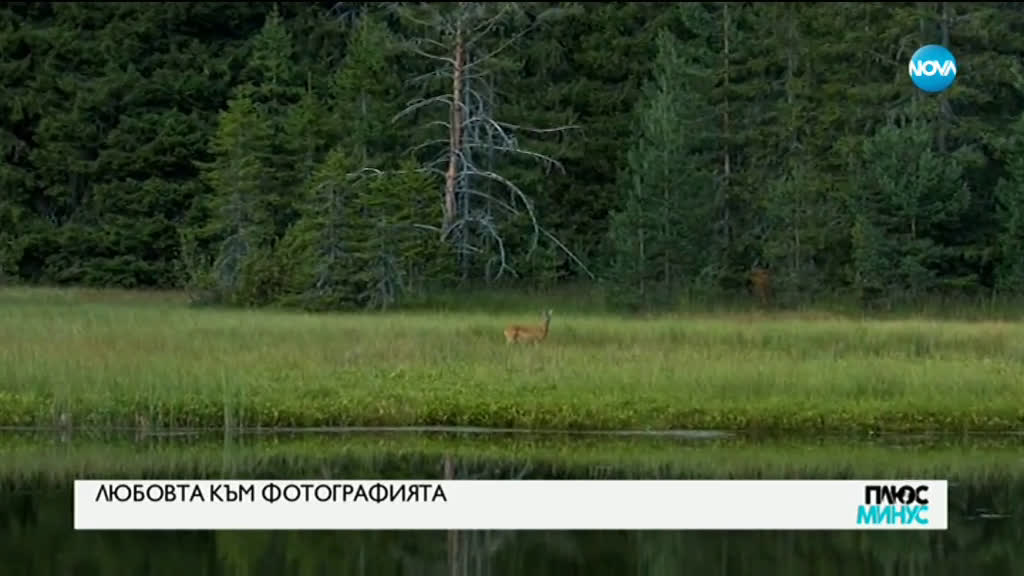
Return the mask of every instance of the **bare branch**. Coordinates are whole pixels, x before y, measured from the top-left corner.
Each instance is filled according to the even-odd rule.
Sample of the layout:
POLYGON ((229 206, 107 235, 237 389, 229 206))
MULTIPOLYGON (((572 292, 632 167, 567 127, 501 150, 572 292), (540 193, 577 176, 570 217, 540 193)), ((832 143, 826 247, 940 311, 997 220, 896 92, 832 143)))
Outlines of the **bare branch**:
POLYGON ((451 123, 444 121, 432 121, 428 123, 427 122, 426 127, 429 127, 437 125, 447 130, 451 130, 451 123))
POLYGON ((494 239, 498 246, 500 266, 495 279, 500 278, 505 270, 509 270, 514 275, 516 275, 514 270, 507 265, 506 254, 503 239, 489 219, 482 218, 478 218, 477 221, 490 235, 494 239))
MULTIPOLYGON (((441 239, 443 241, 454 231, 460 228, 464 228, 468 222, 472 221, 472 218, 468 217, 460 217, 452 222, 447 228, 442 230, 441 239)), ((481 253, 483 250, 473 247, 467 243, 466 243, 456 247, 456 249, 471 253, 481 253)))
POLYGON ((466 73, 464 68, 463 73, 463 78, 467 80, 475 80, 479 83, 489 87, 489 84, 487 84, 486 80, 481 80, 487 77, 487 73, 483 72, 475 73, 466 73))
POLYGON ((484 99, 476 89, 471 86, 464 89, 464 94, 467 99, 474 100, 476 105, 480 108, 485 108, 484 103, 484 99))
MULTIPOLYGON (((471 138, 464 139, 466 146, 492 148, 495 148, 499 146, 503 146, 511 148, 516 148, 515 140, 502 132, 498 131, 488 133, 491 138, 488 140, 483 139, 475 135, 471 138)), ((479 119, 489 127, 490 125, 487 119, 479 119)))
POLYGON ((429 38, 423 37, 419 37, 411 42, 422 42, 427 43, 446 52, 450 51, 451 47, 441 42, 429 38))
MULTIPOLYGON (((458 218, 442 235, 442 240, 457 228, 464 228, 468 224, 474 222, 478 224, 497 244, 498 248, 498 258, 500 266, 495 279, 499 278, 507 271, 514 276, 518 277, 518 273, 508 264, 504 240, 491 220, 486 214, 478 214, 468 215, 458 218)), ((455 249, 471 253, 482 253, 482 250, 467 243, 455 249)))
POLYGON ((509 152, 539 159, 549 165, 556 166, 562 173, 566 173, 563 165, 558 161, 550 157, 543 154, 521 149, 517 147, 500 146, 491 144, 467 144, 466 147, 483 147, 505 152, 509 152))
POLYGON ((464 123, 467 125, 473 124, 479 122, 483 122, 490 126, 500 135, 502 139, 507 145, 511 145, 513 143, 513 139, 508 135, 502 127, 501 124, 486 116, 476 116, 469 119, 464 123))
POLYGON ((407 45, 407 49, 423 57, 444 62, 449 64, 455 67, 455 62, 452 58, 445 56, 430 53, 423 50, 415 46, 407 45))
POLYGON ((571 130, 581 129, 581 126, 575 125, 573 124, 549 128, 543 129, 529 127, 502 122, 496 122, 503 127, 521 131, 537 133, 548 133, 563 132, 571 130))
POLYGON ((427 167, 435 166, 435 165, 448 163, 450 160, 450 156, 447 149, 440 154, 433 160, 426 164, 427 167))
POLYGON ((536 21, 515 34, 493 51, 469 63, 465 67, 467 70, 479 65, 491 59, 531 31, 536 27, 539 21, 536 21))
POLYGON ((539 235, 539 225, 532 204, 527 196, 514 184, 502 176, 493 172, 489 171, 478 170, 471 166, 467 166, 469 173, 493 180, 504 185, 516 196, 522 200, 528 212, 534 232, 532 236, 530 247, 528 251, 527 256, 531 254, 536 247, 539 235))
POLYGON ((499 20, 503 17, 510 8, 510 4, 504 4, 499 12, 470 31, 471 38, 466 44, 467 49, 474 45, 479 40, 485 37, 499 20))
POLYGON ((412 147, 406 150, 405 154, 413 154, 424 148, 431 146, 440 144, 447 145, 449 140, 445 139, 434 139, 422 143, 412 147))
POLYGON ((450 106, 451 99, 449 95, 444 94, 428 98, 417 98, 412 101, 401 111, 392 118, 392 122, 419 109, 427 106, 431 104, 440 103, 450 106))
POLYGON ((542 229, 543 233, 553 242, 571 259, 578 264, 591 279, 595 279, 595 276, 578 257, 553 235, 546 230, 542 229))
POLYGON ((424 168, 417 169, 416 172, 424 173, 428 173, 437 175, 441 177, 445 177, 445 173, 441 170, 435 168, 423 167, 424 168))
MULTIPOLYGON (((405 81, 405 85, 412 85, 425 82, 432 79, 444 79, 450 82, 453 70, 448 67, 443 67, 415 77, 409 80, 405 81)), ((462 78, 469 80, 478 80, 486 77, 486 73, 473 73, 471 74, 464 74, 462 78)), ((480 82, 486 84, 482 79, 480 82)))
POLYGON ((518 209, 504 201, 496 198, 492 195, 470 188, 461 190, 464 192, 484 198, 497 204, 511 213, 518 216, 520 213, 518 209))
POLYGON ((348 173, 347 176, 351 177, 355 177, 362 176, 367 174, 375 176, 381 176, 385 174, 381 170, 369 167, 365 167, 353 172, 348 173))
MULTIPOLYGON (((450 109, 453 105, 453 99, 451 95, 447 94, 442 94, 427 99, 419 98, 415 99, 404 109, 397 114, 392 119, 392 123, 403 117, 419 109, 433 104, 440 103, 447 104, 450 109)), ((465 105, 460 102, 454 104, 465 110, 465 105)))
POLYGON ((444 78, 448 72, 446 69, 438 69, 415 77, 406 81, 406 85, 411 85, 423 82, 435 78, 444 78))
MULTIPOLYGON (((444 28, 449 31, 451 31, 450 23, 446 22, 440 15, 434 14, 433 21, 423 20, 412 15, 409 10, 408 3, 397 2, 384 3, 384 7, 399 17, 426 28, 444 28)), ((417 3, 421 6, 426 6, 428 3, 417 3)))

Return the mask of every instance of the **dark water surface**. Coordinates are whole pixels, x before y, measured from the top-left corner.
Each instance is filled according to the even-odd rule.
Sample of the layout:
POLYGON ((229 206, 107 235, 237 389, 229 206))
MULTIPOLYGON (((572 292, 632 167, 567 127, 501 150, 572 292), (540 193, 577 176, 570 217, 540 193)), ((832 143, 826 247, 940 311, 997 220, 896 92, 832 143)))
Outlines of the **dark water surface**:
POLYGON ((136 576, 405 574, 422 575, 800 575, 1024 575, 1024 443, 1020 440, 909 440, 880 442, 713 439, 697 441, 677 439, 471 437, 393 434, 119 437, 0 433, 0 575, 136 576), (71 482, 77 478, 222 478, 251 479, 443 478, 446 463, 459 478, 848 478, 914 476, 951 480, 948 532, 637 532, 615 531, 545 532, 74 532, 71 482))

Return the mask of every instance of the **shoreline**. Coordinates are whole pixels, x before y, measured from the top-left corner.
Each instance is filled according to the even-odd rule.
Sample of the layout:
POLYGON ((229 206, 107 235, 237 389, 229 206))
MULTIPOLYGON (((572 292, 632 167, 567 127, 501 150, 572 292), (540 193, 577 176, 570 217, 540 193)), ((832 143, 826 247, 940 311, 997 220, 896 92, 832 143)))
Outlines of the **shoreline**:
POLYGON ((635 399, 610 400, 605 403, 590 402, 584 406, 517 399, 509 395, 497 398, 485 395, 454 400, 449 394, 392 395, 388 398, 338 396, 284 401, 274 395, 251 395, 228 401, 211 397, 201 398, 190 394, 141 400, 131 395, 86 396, 65 400, 38 394, 17 394, 0 390, 0 428, 31 428, 60 430, 125 429, 152 432, 194 429, 224 431, 355 430, 463 430, 484 433, 560 433, 614 435, 726 435, 746 433, 775 434, 929 434, 952 435, 975 434, 1019 434, 1024 432, 1024 406, 965 406, 959 409, 907 408, 880 403, 809 405, 799 399, 762 401, 740 398, 715 408, 693 409, 669 402, 653 402, 645 408, 635 399))
POLYGON ((637 437, 509 437, 498 443, 487 437, 457 437, 442 434, 425 436, 364 433, 347 435, 251 436, 223 439, 214 434, 191 438, 169 437, 137 439, 122 434, 63 440, 51 433, 0 433, 0 480, 23 479, 41 475, 55 478, 152 475, 225 476, 266 475, 285 467, 290 475, 331 473, 334 478, 375 472, 381 466, 405 470, 404 474, 441 474, 444 459, 453 458, 463 469, 494 470, 500 475, 528 470, 545 475, 656 477, 801 477, 932 475, 953 479, 997 480, 1010 476, 1024 480, 1024 439, 935 439, 899 442, 843 440, 725 438, 702 441, 637 437))

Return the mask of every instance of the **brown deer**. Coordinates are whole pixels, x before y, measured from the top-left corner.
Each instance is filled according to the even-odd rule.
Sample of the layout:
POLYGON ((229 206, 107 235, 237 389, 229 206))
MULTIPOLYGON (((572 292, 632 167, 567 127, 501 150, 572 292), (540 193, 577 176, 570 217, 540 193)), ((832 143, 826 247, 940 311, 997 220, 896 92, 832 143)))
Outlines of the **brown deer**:
POLYGON ((750 273, 750 279, 753 293, 761 305, 765 305, 769 303, 772 298, 772 279, 771 272, 767 269, 755 266, 750 273))
POLYGON ((548 334, 552 310, 548 309, 544 314, 544 322, 541 326, 533 325, 512 325, 506 328, 504 332, 507 343, 520 342, 536 342, 543 341, 548 334))

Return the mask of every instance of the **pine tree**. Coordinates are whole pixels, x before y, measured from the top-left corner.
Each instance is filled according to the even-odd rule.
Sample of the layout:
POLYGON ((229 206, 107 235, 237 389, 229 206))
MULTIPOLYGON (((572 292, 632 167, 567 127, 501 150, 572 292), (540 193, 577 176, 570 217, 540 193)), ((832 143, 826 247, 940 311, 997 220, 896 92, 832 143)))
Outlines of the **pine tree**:
POLYGON ((295 304, 314 309, 351 307, 356 300, 357 289, 353 274, 358 267, 358 257, 353 246, 355 223, 361 216, 357 211, 357 184, 350 176, 356 164, 344 148, 334 147, 314 173, 309 183, 304 203, 300 207, 300 217, 279 245, 278 254, 287 281, 279 298, 284 304, 295 304))
POLYGON ((30 30, 27 15, 8 7, 0 12, 0 98, 0 285, 21 277, 21 260, 30 238, 36 238, 42 230, 42 224, 31 210, 31 194, 33 187, 33 176, 29 166, 30 144, 27 140, 39 105, 33 101, 29 85, 31 57, 30 30))
POLYGON ((235 97, 249 100, 267 126, 270 136, 266 161, 267 171, 262 178, 263 194, 270 203, 273 216, 271 231, 275 238, 281 237, 296 218, 297 199, 300 194, 303 173, 308 174, 309 166, 307 162, 308 146, 301 143, 301 139, 308 138, 315 142, 315 134, 294 134, 295 126, 306 128, 316 125, 319 119, 308 115, 315 112, 316 104, 306 81, 293 61, 295 57, 294 40, 275 3, 260 32, 252 40, 252 52, 243 71, 243 83, 235 88, 235 97))
POLYGON ((1002 146, 1007 157, 1006 166, 1006 176, 1000 179, 996 187, 998 230, 996 289, 1000 293, 1012 296, 1024 295, 1024 115, 1020 115, 1011 127, 1010 134, 1003 139, 1002 146))
POLYGON ((361 167, 382 168, 399 155, 399 146, 410 146, 398 138, 399 131, 409 127, 405 124, 392 122, 393 117, 401 110, 403 94, 401 80, 399 76, 400 62, 396 57, 396 41, 386 26, 374 14, 364 13, 348 38, 344 63, 329 80, 329 100, 332 117, 329 123, 329 134, 333 141, 351 151, 356 162, 361 162, 361 167))
POLYGON ((765 186, 761 206, 764 212, 765 238, 762 248, 766 267, 773 271, 773 284, 785 303, 795 303, 804 298, 813 297, 821 288, 822 276, 816 259, 827 244, 827 207, 821 175, 815 169, 814 160, 799 156, 785 163, 786 172, 765 186))
POLYGON ((201 279, 201 288, 210 288, 217 300, 236 303, 247 303, 247 289, 257 289, 258 283, 251 278, 252 267, 257 266, 272 246, 274 205, 273 199, 267 197, 263 184, 272 133, 253 102, 244 96, 232 100, 219 118, 217 132, 211 144, 212 162, 202 164, 205 178, 212 192, 209 201, 210 221, 189 239, 200 245, 213 244, 212 266, 209 272, 198 271, 194 274, 201 279))
POLYGON ((632 185, 629 190, 625 209, 614 219, 612 234, 615 240, 616 266, 612 272, 613 282, 621 285, 620 294, 639 287, 639 300, 645 303, 664 302, 683 288, 696 288, 712 277, 723 252, 713 233, 714 217, 720 206, 707 146, 714 129, 711 123, 714 117, 708 102, 712 82, 710 74, 700 68, 701 62, 687 56, 673 35, 667 32, 659 36, 654 79, 639 113, 637 139, 629 154, 632 185))
POLYGON ((929 124, 916 122, 905 126, 886 125, 864 143, 853 167, 856 177, 855 193, 851 195, 850 212, 855 215, 854 237, 854 268, 857 275, 856 286, 864 299, 870 300, 880 297, 889 301, 917 297, 942 287, 945 280, 940 274, 942 263, 957 253, 956 242, 942 235, 942 226, 960 217, 967 208, 970 196, 959 165, 954 158, 945 157, 934 150, 935 142, 929 124))
POLYGON ((416 225, 424 215, 417 213, 417 199, 427 197, 435 184, 429 176, 414 169, 413 163, 405 162, 400 170, 374 178, 365 186, 358 189, 359 193, 354 203, 362 217, 357 221, 359 241, 356 245, 360 255, 360 263, 354 275, 363 289, 358 296, 363 307, 385 309, 392 306, 411 293, 415 282, 420 279, 414 277, 416 266, 427 264, 438 252, 423 244, 428 232, 416 225))

